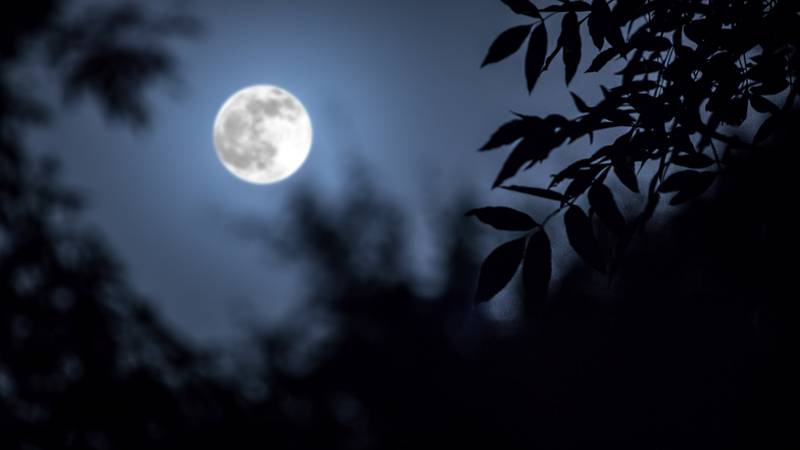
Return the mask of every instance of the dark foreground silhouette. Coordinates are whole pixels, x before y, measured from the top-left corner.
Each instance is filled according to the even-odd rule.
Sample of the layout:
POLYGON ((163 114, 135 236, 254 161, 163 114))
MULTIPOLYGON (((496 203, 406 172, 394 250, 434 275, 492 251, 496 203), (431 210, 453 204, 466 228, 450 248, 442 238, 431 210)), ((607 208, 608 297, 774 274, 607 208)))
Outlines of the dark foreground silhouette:
POLYGON ((704 194, 727 168, 727 152, 759 151, 759 145, 781 130, 791 126, 800 86, 800 3, 794 0, 690 1, 639 0, 607 0, 546 2, 533 0, 500 0, 522 23, 501 33, 489 48, 483 65, 497 63, 525 47, 525 76, 530 94, 541 76, 560 55, 568 90, 587 50, 583 44, 582 31, 592 37, 588 50, 592 61, 585 71, 605 74, 589 94, 600 98, 587 102, 569 89, 576 111, 565 117, 553 106, 544 105, 552 114, 538 116, 519 111, 495 131, 480 151, 509 152, 492 186, 549 200, 552 213, 533 215, 507 207, 480 208, 471 211, 479 220, 502 230, 515 231, 511 240, 493 250, 481 266, 476 301, 490 301, 518 271, 529 294, 544 299, 550 279, 551 245, 547 233, 552 231, 551 219, 559 217, 573 251, 597 271, 613 273, 633 241, 660 204, 681 205, 704 194), (553 152, 572 161, 548 179, 521 180, 522 173, 548 159, 553 152), (614 198, 622 194, 647 197, 623 216, 614 198), (599 246, 595 235, 596 221, 612 237, 615 245, 599 246), (555 30, 558 42, 548 41, 555 30))
POLYGON ((792 319, 789 266, 782 260, 784 236, 764 232, 762 216, 747 213, 772 207, 759 191, 768 181, 753 174, 759 159, 747 159, 748 177, 730 173, 715 197, 692 204, 679 215, 651 228, 609 288, 607 280, 580 266, 568 271, 546 306, 527 313, 515 327, 494 325, 471 305, 476 264, 468 245, 475 237, 456 226, 442 224, 444 235, 454 237, 448 246, 444 288, 436 295, 422 295, 403 265, 402 231, 392 216, 399 214, 378 198, 351 196, 351 203, 328 213, 308 195, 295 201, 293 251, 310 261, 308 280, 314 287, 309 303, 315 306, 292 326, 263 333, 254 346, 261 356, 259 368, 239 377, 221 370, 212 354, 197 352, 175 340, 132 293, 109 253, 95 238, 69 233, 68 224, 41 223, 55 211, 37 204, 37 196, 16 185, 24 199, 4 202, 0 329, 0 445, 4 448, 323 448, 417 448, 424 445, 507 448, 783 448, 792 426, 787 393, 792 381, 787 334, 792 319), (357 245, 352 236, 376 236, 370 245, 357 245))

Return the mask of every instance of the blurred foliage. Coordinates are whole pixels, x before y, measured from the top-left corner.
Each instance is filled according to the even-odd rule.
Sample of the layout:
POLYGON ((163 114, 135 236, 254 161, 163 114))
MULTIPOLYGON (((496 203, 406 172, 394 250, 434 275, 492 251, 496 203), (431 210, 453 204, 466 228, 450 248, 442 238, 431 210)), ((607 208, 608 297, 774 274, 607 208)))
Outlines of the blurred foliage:
POLYGON ((195 21, 182 16, 154 18, 135 6, 93 6, 80 15, 65 1, 32 0, 16 4, 0 17, 0 269, 0 448, 17 449, 58 448, 149 448, 150 435, 159 435, 161 428, 178 429, 187 425, 194 402, 206 402, 199 394, 214 391, 214 383, 201 388, 196 399, 188 397, 176 402, 175 391, 187 392, 203 377, 195 366, 202 357, 172 337, 128 286, 123 272, 103 241, 76 220, 82 205, 81 197, 59 183, 57 160, 35 157, 24 146, 23 131, 32 125, 43 126, 56 109, 44 102, 20 68, 32 64, 44 64, 64 80, 61 87, 65 99, 83 90, 102 103, 107 114, 133 125, 143 125, 147 119, 144 89, 154 81, 171 73, 173 57, 164 48, 163 37, 175 31, 196 31, 195 21))
MULTIPOLYGON (((534 23, 516 26, 500 34, 489 49, 483 65, 499 62, 526 45, 525 74, 530 93, 541 75, 560 54, 564 64, 566 85, 572 81, 585 56, 583 30, 597 51, 585 72, 599 72, 614 60, 621 69, 613 87, 600 86, 603 99, 593 106, 571 92, 578 115, 570 118, 555 114, 542 117, 514 113, 516 118, 500 126, 480 151, 495 151, 507 145, 513 147, 492 186, 553 201, 559 206, 539 223, 526 214, 506 208, 483 208, 477 218, 497 228, 525 231, 525 235, 500 246, 487 257, 480 274, 477 301, 488 301, 509 282, 522 264, 524 273, 540 273, 523 277, 534 302, 544 305, 549 279, 551 253, 544 226, 562 211, 569 244, 589 266, 613 276, 636 234, 650 221, 664 194, 671 194, 670 205, 683 204, 706 193, 725 169, 731 152, 766 152, 759 146, 782 130, 793 126, 791 111, 796 104, 800 66, 800 3, 793 0, 604 0, 582 1, 560 0, 542 8, 527 0, 500 0, 514 12, 534 23), (595 146, 594 152, 553 175, 548 187, 505 185, 506 181, 568 145, 595 146), (641 211, 633 218, 623 216, 611 188, 611 173, 621 185, 637 195, 643 183, 646 200, 641 211), (602 249, 595 234, 596 224, 615 235, 615 244, 602 249), (761 122, 754 135, 741 137, 737 128, 748 120, 761 122), (557 42, 549 44, 547 27, 558 17, 561 21, 557 42), (595 133, 601 133, 608 145, 594 145, 595 133), (579 204, 584 197, 589 210, 579 204)), ((782 164, 783 158, 775 157, 774 164, 782 164)))
POLYGON ((30 85, 22 92, 14 88, 19 82, 10 74, 16 66, 38 62, 46 64, 61 80, 61 91, 64 101, 71 101, 86 93, 99 101, 108 117, 122 120, 127 124, 141 126, 147 123, 146 88, 155 82, 175 76, 175 55, 168 50, 166 39, 175 36, 196 36, 203 30, 197 20, 185 14, 155 13, 131 3, 86 2, 79 8, 69 1, 31 0, 18 5, 9 13, 0 18, 0 65, 3 77, 1 97, 3 106, 17 108, 13 111, 4 111, 4 120, 18 120, 29 116, 30 105, 37 105, 39 111, 46 112, 45 107, 32 91, 30 85))

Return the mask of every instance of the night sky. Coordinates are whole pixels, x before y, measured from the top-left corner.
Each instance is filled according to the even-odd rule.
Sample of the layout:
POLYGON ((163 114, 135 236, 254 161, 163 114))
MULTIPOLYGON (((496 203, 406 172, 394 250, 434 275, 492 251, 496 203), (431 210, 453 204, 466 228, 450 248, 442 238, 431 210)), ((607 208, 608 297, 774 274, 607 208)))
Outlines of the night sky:
MULTIPOLYGON (((381 192, 404 207, 420 241, 426 240, 426 221, 461 192, 470 191, 477 206, 484 199, 511 204, 519 198, 487 189, 505 154, 481 155, 476 151, 498 125, 507 120, 511 110, 545 114, 571 111, 572 104, 558 65, 544 75, 534 97, 525 96, 521 54, 482 70, 478 69, 490 42, 501 30, 525 21, 496 1, 379 2, 360 0, 332 2, 231 0, 222 4, 212 1, 182 2, 171 6, 198 17, 206 29, 199 38, 173 41, 180 79, 150 89, 151 125, 137 132, 107 120, 92 102, 77 103, 68 114, 58 115, 50 129, 30 133, 30 145, 63 159, 65 181, 85 194, 89 207, 85 219, 100 230, 121 258, 137 289, 147 297, 158 300, 157 308, 182 330, 200 340, 234 336, 242 320, 274 321, 293 311, 300 297, 298 284, 288 281, 299 275, 236 232, 238 221, 253 216, 279 225, 291 192, 306 187, 335 203, 355 171, 365 172, 381 192), (242 87, 261 83, 279 85, 296 95, 311 113, 315 141, 308 162, 289 181, 258 187, 233 178, 219 163, 211 139, 211 126, 218 109, 228 96, 242 87)), ((558 166, 575 157, 554 155, 534 173, 546 177, 558 166)), ((581 81, 596 90, 596 77, 588 76, 581 81)))

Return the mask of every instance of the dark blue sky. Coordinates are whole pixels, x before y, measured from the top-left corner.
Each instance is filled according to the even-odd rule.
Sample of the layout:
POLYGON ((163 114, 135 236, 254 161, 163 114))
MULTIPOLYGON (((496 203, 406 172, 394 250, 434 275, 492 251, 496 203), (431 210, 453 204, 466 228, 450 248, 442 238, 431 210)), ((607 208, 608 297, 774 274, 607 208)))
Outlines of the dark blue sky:
MULTIPOLYGON (((465 189, 478 193, 475 204, 518 201, 512 196, 487 190, 506 152, 480 156, 476 151, 500 123, 508 119, 510 109, 533 114, 572 111, 560 64, 544 75, 533 98, 525 94, 521 55, 482 70, 478 68, 490 43, 501 30, 525 22, 496 0, 378 1, 370 0, 214 1, 181 2, 206 24, 206 34, 199 39, 177 42, 172 46, 179 58, 182 83, 152 89, 153 118, 151 127, 139 133, 107 122, 94 104, 83 104, 58 117, 52 128, 30 134, 32 146, 54 153, 64 161, 66 181, 84 192, 90 205, 86 221, 98 227, 125 264, 137 289, 154 300, 166 319, 200 340, 230 337, 241 319, 277 320, 289 313, 302 294, 283 265, 232 231, 231 225, 237 218, 255 215, 278 224, 291 192, 306 185, 335 202, 355 165, 369 172, 381 189, 404 205, 413 225, 423 230, 427 213, 451 202, 455 194, 465 189), (230 94, 245 86, 259 83, 276 84, 298 96, 311 114, 315 133, 313 149, 305 166, 289 180, 276 185, 256 186, 236 180, 219 163, 211 142, 211 126, 218 108, 230 94)), ((534 172, 542 178, 574 155, 556 156, 534 172)))

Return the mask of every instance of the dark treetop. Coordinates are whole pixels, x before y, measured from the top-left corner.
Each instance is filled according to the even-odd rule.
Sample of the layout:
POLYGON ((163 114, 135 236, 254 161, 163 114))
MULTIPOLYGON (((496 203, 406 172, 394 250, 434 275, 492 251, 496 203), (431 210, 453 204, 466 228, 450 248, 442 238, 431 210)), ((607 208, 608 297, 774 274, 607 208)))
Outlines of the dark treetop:
POLYGON ((670 196, 669 205, 684 204, 708 191, 725 167, 731 151, 766 151, 757 147, 791 124, 788 118, 796 100, 800 55, 796 52, 800 41, 800 3, 789 0, 716 1, 712 0, 595 0, 591 2, 559 0, 541 8, 526 0, 502 0, 524 23, 500 34, 490 47, 483 65, 495 63, 518 51, 526 42, 525 69, 528 92, 532 92, 541 73, 560 55, 563 60, 567 87, 580 69, 590 72, 603 71, 612 60, 619 69, 613 86, 599 86, 603 98, 593 106, 571 93, 579 115, 569 118, 554 114, 543 117, 515 113, 515 118, 499 127, 480 151, 497 151, 506 146, 513 146, 492 186, 554 201, 553 213, 539 221, 511 208, 484 208, 473 211, 479 220, 500 229, 521 231, 525 234, 497 248, 487 258, 480 271, 477 302, 488 301, 512 279, 521 263, 529 300, 542 305, 550 278, 551 252, 544 225, 562 211, 569 244, 593 269, 613 275, 628 245, 654 213, 664 193, 670 196), (552 152, 571 145, 590 146, 594 152, 554 174, 548 187, 506 185, 512 177, 546 159, 552 152), (642 210, 630 219, 622 215, 609 186, 614 178, 629 191, 647 197, 642 210), (595 221, 614 235, 617 243, 603 250, 595 235, 595 221), (737 128, 749 119, 761 123, 754 135, 739 137, 737 128), (561 21, 557 42, 549 42, 547 28, 557 29, 556 20, 561 21), (588 33, 593 48, 585 49, 582 30, 588 33), (603 133, 607 146, 594 142, 595 134, 603 133))

